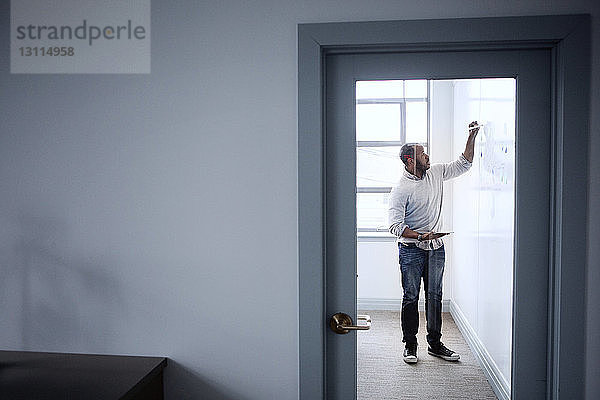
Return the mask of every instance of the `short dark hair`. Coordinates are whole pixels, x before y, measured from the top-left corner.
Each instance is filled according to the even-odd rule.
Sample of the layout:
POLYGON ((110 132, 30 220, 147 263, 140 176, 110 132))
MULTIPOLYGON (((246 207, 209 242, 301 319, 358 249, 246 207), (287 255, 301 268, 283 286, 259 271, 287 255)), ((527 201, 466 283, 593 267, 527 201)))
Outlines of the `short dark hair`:
POLYGON ((402 146, 400 151, 399 156, 403 163, 406 164, 409 158, 415 159, 416 153, 416 146, 420 144, 418 143, 407 143, 402 146))

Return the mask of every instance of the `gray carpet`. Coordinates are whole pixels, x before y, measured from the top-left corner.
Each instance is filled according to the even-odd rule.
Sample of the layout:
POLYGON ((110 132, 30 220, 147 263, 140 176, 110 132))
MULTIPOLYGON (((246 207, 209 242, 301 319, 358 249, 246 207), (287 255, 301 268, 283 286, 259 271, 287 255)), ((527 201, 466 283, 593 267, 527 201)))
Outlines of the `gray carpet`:
POLYGON ((443 313, 442 342, 449 348, 460 354, 461 358, 458 362, 449 362, 432 356, 427 353, 427 346, 424 313, 420 312, 418 359, 418 364, 407 364, 402 361, 403 346, 399 312, 387 311, 364 311, 358 313, 371 315, 372 327, 370 331, 358 332, 357 398, 361 400, 406 399, 467 399, 472 400, 497 399, 478 363, 449 313, 443 313))

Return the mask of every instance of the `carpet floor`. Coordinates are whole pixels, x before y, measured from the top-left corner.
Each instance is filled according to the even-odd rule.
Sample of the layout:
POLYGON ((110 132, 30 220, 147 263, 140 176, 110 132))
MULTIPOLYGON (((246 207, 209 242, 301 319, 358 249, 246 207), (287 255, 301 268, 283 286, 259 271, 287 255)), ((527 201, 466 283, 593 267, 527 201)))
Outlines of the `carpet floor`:
POLYGON ((460 354, 460 361, 450 362, 427 354, 426 328, 424 313, 420 311, 420 321, 418 338, 418 364, 407 364, 402 361, 402 354, 404 349, 400 321, 400 313, 392 311, 375 311, 361 310, 358 314, 369 314, 373 320, 370 331, 358 332, 357 347, 357 399, 362 400, 405 399, 409 400, 438 399, 459 399, 480 400, 497 399, 479 364, 449 313, 443 313, 442 334, 442 342, 449 348, 460 354))

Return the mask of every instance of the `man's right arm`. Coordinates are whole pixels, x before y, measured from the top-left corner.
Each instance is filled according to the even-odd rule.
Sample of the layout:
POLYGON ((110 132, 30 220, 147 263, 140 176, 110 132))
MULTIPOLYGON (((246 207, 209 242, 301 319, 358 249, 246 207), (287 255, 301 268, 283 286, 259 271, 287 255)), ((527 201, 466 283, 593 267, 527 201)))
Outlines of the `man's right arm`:
POLYGON ((417 239, 419 235, 419 233, 409 228, 405 221, 405 217, 407 198, 409 196, 400 189, 396 188, 391 192, 388 214, 390 227, 389 228, 389 232, 397 237, 401 237, 417 239))
POLYGON ((405 229, 408 228, 405 222, 405 211, 407 196, 397 187, 390 192, 388 215, 389 225, 389 232, 396 237, 401 237, 405 229))
POLYGON ((407 227, 406 227, 402 233, 402 235, 400 236, 407 238, 418 239, 418 238, 420 234, 417 232, 407 227))
MULTIPOLYGON (((402 237, 416 239, 418 240, 420 235, 420 241, 430 240, 439 238, 444 236, 448 234, 446 233, 438 233, 430 232, 422 233, 422 234, 407 227, 406 227, 401 234, 402 237)), ((391 232, 391 227, 390 230, 391 232)))

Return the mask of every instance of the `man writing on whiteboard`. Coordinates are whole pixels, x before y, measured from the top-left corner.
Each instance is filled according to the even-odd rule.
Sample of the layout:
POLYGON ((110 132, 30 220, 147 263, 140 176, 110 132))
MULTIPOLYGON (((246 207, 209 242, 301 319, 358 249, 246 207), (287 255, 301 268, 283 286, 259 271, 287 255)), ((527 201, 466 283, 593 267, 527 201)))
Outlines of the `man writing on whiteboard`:
POLYGON ((445 260, 445 251, 442 237, 448 234, 440 232, 443 194, 443 181, 457 177, 468 171, 473 161, 475 140, 479 130, 477 120, 469 123, 469 132, 465 150, 456 161, 445 164, 434 164, 430 166, 429 157, 420 144, 405 144, 400 151, 400 156, 405 168, 397 185, 390 193, 389 213, 390 233, 398 237, 399 259, 403 292, 401 323, 405 348, 402 360, 408 363, 417 363, 417 335, 419 325, 418 302, 421 279, 423 279, 426 298, 425 304, 426 310, 428 353, 449 361, 457 361, 460 357, 457 353, 445 347, 441 340, 442 283, 445 260))

